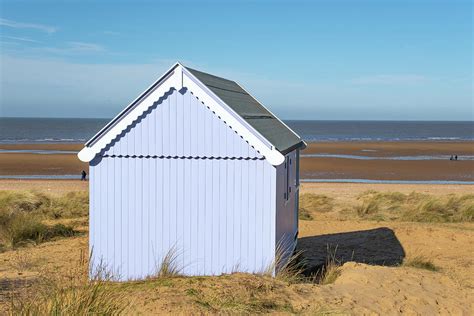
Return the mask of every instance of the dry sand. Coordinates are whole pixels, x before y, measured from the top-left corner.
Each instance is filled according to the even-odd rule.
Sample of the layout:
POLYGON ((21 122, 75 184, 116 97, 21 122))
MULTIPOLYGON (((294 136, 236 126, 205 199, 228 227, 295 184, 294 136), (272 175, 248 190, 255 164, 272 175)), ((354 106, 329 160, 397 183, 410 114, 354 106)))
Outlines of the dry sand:
MULTIPOLYGON (((200 292, 201 296, 214 303, 224 299, 234 303, 244 296, 243 291, 261 292, 269 301, 291 307, 292 311, 310 314, 320 312, 375 315, 393 315, 397 314, 420 315, 447 314, 458 315, 472 315, 474 311, 473 281, 474 245, 474 223, 447 224, 359 221, 340 221, 327 216, 318 216, 314 221, 300 221, 300 233, 298 247, 306 251, 306 255, 312 264, 317 265, 325 260, 328 246, 337 247, 337 256, 343 264, 340 277, 333 284, 325 285, 303 284, 288 284, 278 281, 274 282, 244 274, 225 277, 195 278, 179 278, 153 283, 141 282, 124 286, 135 313, 191 313, 198 314, 207 310, 201 304, 197 304, 194 296, 189 295, 190 288, 200 292), (421 254, 441 269, 435 272, 403 266, 399 266, 403 258, 411 258, 421 254)), ((44 270, 65 273, 76 263, 82 252, 87 253, 88 243, 86 234, 78 237, 58 240, 31 247, 0 253, 0 306, 3 299, 5 308, 6 292, 30 285, 44 270)), ((335 199, 341 205, 354 205, 356 196, 368 190, 409 192, 416 191, 436 195, 474 193, 474 185, 403 185, 381 184, 303 184, 300 191, 324 194, 335 199)), ((69 190, 84 190, 87 184, 77 181, 26 181, 0 180, 0 189, 34 189, 62 192, 69 190)))
POLYGON ((85 191, 89 189, 89 181, 69 180, 33 180, 11 179, 2 179, 0 182, 0 190, 27 190, 40 191, 48 193, 55 195, 60 195, 72 191, 85 191))
POLYGON ((307 193, 320 194, 326 195, 333 198, 342 205, 352 205, 360 194, 370 190, 385 192, 400 192, 406 194, 413 192, 431 194, 436 196, 440 195, 455 194, 474 194, 474 185, 461 185, 445 184, 441 185, 437 184, 379 184, 357 183, 302 183, 300 190, 301 194, 307 193))

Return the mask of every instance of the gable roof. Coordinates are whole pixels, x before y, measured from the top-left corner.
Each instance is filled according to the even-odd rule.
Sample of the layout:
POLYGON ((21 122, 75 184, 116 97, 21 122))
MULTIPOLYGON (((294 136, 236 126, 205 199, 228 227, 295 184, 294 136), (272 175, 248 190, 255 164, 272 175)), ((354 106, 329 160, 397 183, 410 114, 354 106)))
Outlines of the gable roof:
POLYGON ((184 67, 188 70, 198 79, 212 91, 258 132, 264 137, 279 151, 283 154, 291 152, 294 148, 306 145, 301 138, 238 84, 234 81, 219 77, 186 67, 184 67))
POLYGON ((280 165, 284 160, 284 155, 296 148, 306 146, 304 141, 238 84, 233 81, 188 68, 177 63, 140 95, 86 143, 84 148, 78 154, 79 159, 86 162, 90 161, 156 102, 172 89, 179 90, 183 88, 189 89, 196 97, 213 111, 237 133, 268 160, 272 165, 280 165))

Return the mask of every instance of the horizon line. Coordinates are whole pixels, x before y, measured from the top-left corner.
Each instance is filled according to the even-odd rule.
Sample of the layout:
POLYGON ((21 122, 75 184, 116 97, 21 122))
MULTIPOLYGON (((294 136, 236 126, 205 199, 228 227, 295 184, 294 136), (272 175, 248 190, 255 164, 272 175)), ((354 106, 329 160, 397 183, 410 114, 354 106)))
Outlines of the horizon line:
MULTIPOLYGON (((346 121, 351 122, 459 122, 474 123, 474 119, 470 120, 444 120, 422 119, 408 119, 404 120, 388 119, 369 119, 365 120, 355 119, 286 119, 282 118, 283 121, 305 121, 334 122, 342 122, 346 121)), ((23 116, 0 116, 0 119, 6 118, 19 119, 75 119, 106 120, 112 120, 114 117, 55 117, 37 116, 33 117, 23 116)))

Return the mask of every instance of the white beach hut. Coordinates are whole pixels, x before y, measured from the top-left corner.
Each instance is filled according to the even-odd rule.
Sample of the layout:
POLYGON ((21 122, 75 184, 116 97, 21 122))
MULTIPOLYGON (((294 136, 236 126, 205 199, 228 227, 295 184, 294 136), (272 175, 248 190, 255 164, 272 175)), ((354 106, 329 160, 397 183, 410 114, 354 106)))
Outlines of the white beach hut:
POLYGON ((194 70, 177 63, 93 137, 78 154, 79 159, 90 164, 90 248, 93 262, 99 262, 120 275, 121 280, 140 279, 154 274, 167 254, 174 253, 178 268, 186 275, 215 275, 234 272, 260 272, 273 265, 278 249, 284 249, 283 257, 287 258, 296 245, 298 226, 299 151, 305 146, 304 141, 238 84, 232 81, 194 70))

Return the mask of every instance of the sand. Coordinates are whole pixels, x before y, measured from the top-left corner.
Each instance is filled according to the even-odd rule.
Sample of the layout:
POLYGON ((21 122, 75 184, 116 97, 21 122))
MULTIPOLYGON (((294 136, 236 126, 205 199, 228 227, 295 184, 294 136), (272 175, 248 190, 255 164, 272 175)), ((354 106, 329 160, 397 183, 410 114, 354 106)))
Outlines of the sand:
MULTIPOLYGON (((189 295, 190 289, 200 290, 201 296, 213 304, 229 301, 232 307, 243 297, 250 296, 245 291, 260 293, 269 301, 291 307, 294 312, 313 314, 324 312, 340 314, 374 314, 391 315, 395 314, 422 315, 442 314, 447 315, 470 315, 474 313, 473 280, 474 246, 474 223, 439 224, 431 223, 380 222, 359 220, 343 221, 321 215, 310 221, 300 221, 298 248, 303 248, 312 265, 317 265, 326 259, 327 245, 333 248, 337 245, 337 258, 342 262, 341 274, 333 284, 325 285, 303 284, 289 284, 278 281, 274 282, 243 274, 226 277, 194 278, 178 278, 156 283, 137 283, 123 287, 135 313, 187 313, 199 314, 210 310, 195 302, 195 297, 189 295), (436 272, 399 265, 404 258, 412 258, 421 254, 441 269, 436 272)), ((0 311, 5 308, 9 291, 29 286, 46 270, 61 274, 66 273, 76 264, 82 253, 87 253, 88 245, 87 234, 76 237, 57 240, 36 246, 0 253, 0 311)), ((353 205, 357 196, 366 190, 410 192, 414 191, 437 195, 474 193, 474 185, 409 185, 387 184, 302 184, 301 193, 319 193, 334 198, 341 207, 353 205)), ((78 181, 0 180, 0 189, 35 189, 58 193, 70 190, 85 190, 88 184, 78 181)), ((257 302, 257 298, 249 298, 250 302, 257 302)), ((288 309, 283 309, 280 313, 288 314, 288 309)))
MULTIPOLYGON (((301 179, 360 179, 383 180, 441 180, 474 181, 474 160, 462 160, 463 155, 474 155, 474 142, 354 142, 342 143, 310 143, 308 147, 302 154, 318 153, 375 156, 403 156, 426 155, 445 155, 458 154, 460 161, 442 160, 418 161, 382 160, 363 160, 332 158, 310 158, 302 157, 301 162, 301 179)), ((88 165, 78 160, 76 154, 65 154, 43 155, 24 153, 0 153, 0 175, 79 175, 82 170, 88 170, 88 165)), ((78 151, 82 148, 82 144, 11 144, 9 145, 0 145, 0 149, 38 149, 61 150, 74 150, 78 151)))
MULTIPOLYGON (((42 154, 20 153, 0 153, 0 175, 80 175, 82 170, 88 171, 88 164, 82 162, 78 159, 76 154, 42 154)), ((52 150, 79 151, 84 146, 81 144, 0 144, 0 149, 17 150, 52 150)))
POLYGON ((0 149, 19 150, 58 150, 77 151, 77 152, 81 150, 84 146, 83 144, 78 144, 58 143, 54 143, 48 144, 39 143, 35 144, 0 144, 0 149))
POLYGON ((88 164, 82 162, 73 154, 54 154, 48 155, 7 153, 1 154, 0 152, 0 175, 80 175, 82 170, 88 170, 88 164))
POLYGON ((364 160, 337 158, 328 158, 322 157, 301 159, 301 178, 332 179, 360 179, 383 180, 421 180, 425 181, 440 180, 474 181, 474 160, 462 160, 464 155, 474 156, 474 142, 341 142, 336 143, 311 143, 301 154, 336 154, 369 156, 373 157, 406 156, 458 155, 459 161, 441 160, 422 160, 418 161, 412 160, 364 160))
POLYGON ((87 191, 89 188, 89 181, 69 180, 36 180, 2 179, 0 182, 0 190, 27 190, 40 191, 56 195, 60 195, 68 192, 75 191, 87 191))
POLYGON ((352 183, 302 183, 300 190, 301 194, 307 193, 320 194, 326 195, 332 197, 342 205, 346 204, 350 205, 360 194, 370 190, 389 192, 400 192, 406 194, 413 192, 431 194, 436 196, 440 195, 455 194, 474 194, 474 185, 457 185, 445 184, 441 185, 437 184, 382 184, 352 183))
POLYGON ((401 156, 424 155, 458 155, 461 159, 463 155, 474 155, 474 142, 470 141, 458 142, 443 142, 417 141, 409 142, 405 141, 395 142, 331 142, 309 143, 303 154, 320 153, 346 154, 372 156, 401 156))

